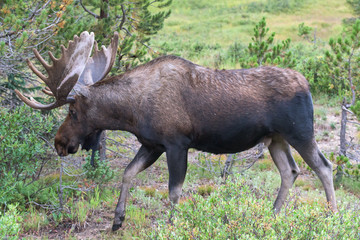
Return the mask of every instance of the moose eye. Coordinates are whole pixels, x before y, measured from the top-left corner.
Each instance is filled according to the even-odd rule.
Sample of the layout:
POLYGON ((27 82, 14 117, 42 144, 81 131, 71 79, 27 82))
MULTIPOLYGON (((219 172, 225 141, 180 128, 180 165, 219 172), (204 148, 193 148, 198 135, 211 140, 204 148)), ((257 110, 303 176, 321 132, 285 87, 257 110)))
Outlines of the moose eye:
POLYGON ((77 119, 76 112, 75 110, 71 109, 69 111, 71 117, 75 119, 77 119))

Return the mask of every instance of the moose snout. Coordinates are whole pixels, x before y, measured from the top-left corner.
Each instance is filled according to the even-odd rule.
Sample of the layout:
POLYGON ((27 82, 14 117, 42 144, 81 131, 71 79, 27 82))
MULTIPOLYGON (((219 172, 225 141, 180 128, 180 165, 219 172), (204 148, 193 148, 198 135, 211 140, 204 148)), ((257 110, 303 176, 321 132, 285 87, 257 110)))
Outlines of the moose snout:
POLYGON ((55 148, 57 153, 60 157, 67 156, 69 153, 67 146, 65 145, 60 144, 55 142, 55 148))
POLYGON ((75 145, 77 146, 68 146, 67 150, 68 154, 73 154, 77 152, 79 147, 79 144, 75 145))
POLYGON ((67 153, 66 148, 60 146, 56 146, 55 144, 55 146, 57 153, 60 157, 66 156, 68 155, 68 151, 67 153))
POLYGON ((57 152, 58 155, 62 157, 67 155, 76 153, 79 147, 79 145, 75 146, 66 146, 56 145, 55 143, 55 148, 57 152))
POLYGON ((63 156, 67 156, 67 155, 76 153, 79 147, 79 145, 80 144, 69 141, 63 141, 66 140, 64 137, 55 137, 55 148, 58 155, 62 157, 63 156))

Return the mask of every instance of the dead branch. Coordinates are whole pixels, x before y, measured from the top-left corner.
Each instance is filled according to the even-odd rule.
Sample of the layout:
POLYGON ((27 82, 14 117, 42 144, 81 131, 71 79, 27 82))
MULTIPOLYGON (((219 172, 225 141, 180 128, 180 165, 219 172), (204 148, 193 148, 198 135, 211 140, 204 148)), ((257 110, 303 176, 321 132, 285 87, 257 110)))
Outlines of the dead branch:
POLYGON ((121 4, 122 16, 121 22, 120 23, 119 28, 121 31, 126 20, 126 12, 123 4, 121 4))
POLYGON ((360 123, 358 122, 350 121, 346 121, 349 123, 353 124, 360 125, 360 123))
POLYGON ((80 4, 85 11, 97 19, 100 19, 100 16, 87 9, 84 5, 82 1, 83 0, 80 0, 80 4))

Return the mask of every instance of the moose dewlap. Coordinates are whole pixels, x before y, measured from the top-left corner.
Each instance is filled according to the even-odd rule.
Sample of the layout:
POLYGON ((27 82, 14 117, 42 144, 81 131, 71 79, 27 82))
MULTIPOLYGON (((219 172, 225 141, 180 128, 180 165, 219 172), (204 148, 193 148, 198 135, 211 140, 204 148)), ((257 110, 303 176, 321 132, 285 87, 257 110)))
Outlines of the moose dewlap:
POLYGON ((50 52, 51 66, 34 50, 35 56, 46 70, 48 76, 44 75, 28 60, 29 68, 48 85, 44 92, 55 97, 56 102, 46 105, 30 100, 17 91, 18 96, 31 107, 38 109, 52 109, 69 103, 69 113, 55 136, 55 147, 60 157, 76 152, 80 145, 87 150, 98 148, 100 134, 104 130, 123 130, 133 133, 142 145, 135 157, 125 170, 119 199, 115 212, 113 230, 119 229, 125 217, 126 200, 131 180, 140 172, 154 163, 162 153, 166 152, 169 174, 169 198, 174 203, 178 203, 187 169, 187 149, 192 148, 213 153, 234 153, 248 149, 261 142, 265 142, 281 176, 281 186, 274 207, 275 212, 279 211, 284 202, 289 190, 299 173, 299 169, 291 154, 290 145, 296 149, 308 165, 313 169, 320 179, 325 189, 327 200, 334 211, 337 210, 332 177, 332 165, 319 150, 314 137, 312 99, 306 79, 296 71, 274 67, 263 67, 251 69, 225 70, 214 70, 200 66, 175 56, 163 56, 117 76, 106 77, 115 61, 119 35, 115 33, 109 47, 102 46, 99 51, 93 33, 84 32, 69 43, 69 48, 62 47, 62 56, 57 60, 50 52))

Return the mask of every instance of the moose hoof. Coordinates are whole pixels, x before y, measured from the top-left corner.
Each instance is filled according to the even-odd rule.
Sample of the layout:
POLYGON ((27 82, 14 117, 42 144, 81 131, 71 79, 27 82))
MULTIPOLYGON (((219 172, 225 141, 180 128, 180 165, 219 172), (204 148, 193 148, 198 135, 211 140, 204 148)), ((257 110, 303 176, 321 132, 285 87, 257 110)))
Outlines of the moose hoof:
POLYGON ((121 228, 123 222, 125 218, 125 216, 121 217, 120 216, 118 223, 114 223, 116 222, 115 220, 112 227, 112 231, 116 231, 120 228, 121 228))
POLYGON ((122 224, 123 223, 119 224, 113 224, 112 229, 113 232, 116 231, 121 228, 122 224))

